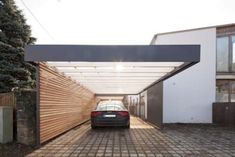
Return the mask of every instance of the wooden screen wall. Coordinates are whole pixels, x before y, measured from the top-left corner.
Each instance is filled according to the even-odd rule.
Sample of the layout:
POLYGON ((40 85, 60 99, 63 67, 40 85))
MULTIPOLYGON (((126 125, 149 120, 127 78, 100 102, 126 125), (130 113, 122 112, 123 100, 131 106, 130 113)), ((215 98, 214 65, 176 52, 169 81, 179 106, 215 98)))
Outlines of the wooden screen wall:
POLYGON ((40 86, 39 93, 39 101, 40 107, 39 105, 40 110, 39 114, 40 128, 40 143, 45 142, 54 137, 86 121, 90 119, 90 111, 95 108, 96 103, 96 99, 93 93, 87 89, 81 86, 77 83, 73 81, 69 78, 61 74, 54 69, 50 68, 46 65, 40 62, 39 67, 39 82, 40 86))

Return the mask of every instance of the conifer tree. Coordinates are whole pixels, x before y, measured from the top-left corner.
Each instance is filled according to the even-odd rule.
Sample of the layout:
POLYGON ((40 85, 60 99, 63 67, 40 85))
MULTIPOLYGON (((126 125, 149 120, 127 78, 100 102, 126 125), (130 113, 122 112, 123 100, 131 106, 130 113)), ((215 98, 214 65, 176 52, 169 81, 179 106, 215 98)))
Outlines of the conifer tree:
POLYGON ((30 63, 24 61, 24 49, 26 45, 35 43, 35 38, 31 37, 31 31, 30 26, 26 24, 26 20, 23 15, 21 10, 19 10, 15 4, 14 0, 0 0, 0 93, 5 92, 10 92, 14 88, 20 88, 18 89, 27 88, 35 88, 35 80, 36 80, 35 76, 36 70, 34 65, 30 63))

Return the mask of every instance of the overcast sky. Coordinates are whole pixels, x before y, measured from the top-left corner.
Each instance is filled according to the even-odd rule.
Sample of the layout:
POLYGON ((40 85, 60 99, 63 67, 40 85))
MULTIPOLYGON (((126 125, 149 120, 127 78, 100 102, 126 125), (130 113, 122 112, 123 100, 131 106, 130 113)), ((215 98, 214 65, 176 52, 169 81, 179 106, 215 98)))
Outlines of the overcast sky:
POLYGON ((40 26, 25 7, 22 2, 22 0, 16 0, 16 3, 26 16, 28 24, 31 25, 33 36, 37 38, 37 44, 149 44, 154 34, 164 32, 201 27, 217 25, 231 23, 235 23, 235 0, 23 0, 37 18, 50 34, 49 36, 40 26))

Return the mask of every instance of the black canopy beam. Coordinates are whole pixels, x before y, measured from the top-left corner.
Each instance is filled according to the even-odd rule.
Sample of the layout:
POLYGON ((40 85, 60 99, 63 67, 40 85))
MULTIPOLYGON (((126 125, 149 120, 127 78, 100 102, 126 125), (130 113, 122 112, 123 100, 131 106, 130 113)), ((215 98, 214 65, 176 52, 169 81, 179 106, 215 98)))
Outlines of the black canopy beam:
POLYGON ((26 47, 25 57, 25 61, 66 61, 103 62, 200 62, 200 45, 31 45, 26 47))

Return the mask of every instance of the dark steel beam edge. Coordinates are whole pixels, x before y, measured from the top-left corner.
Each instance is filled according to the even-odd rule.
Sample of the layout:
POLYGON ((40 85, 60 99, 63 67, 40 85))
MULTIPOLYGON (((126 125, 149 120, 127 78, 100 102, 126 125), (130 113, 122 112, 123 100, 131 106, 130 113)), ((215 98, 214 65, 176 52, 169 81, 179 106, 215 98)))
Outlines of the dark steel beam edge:
POLYGON ((28 45, 25 50, 25 61, 69 61, 92 62, 200 62, 200 45, 28 45))

